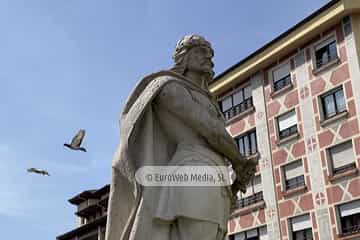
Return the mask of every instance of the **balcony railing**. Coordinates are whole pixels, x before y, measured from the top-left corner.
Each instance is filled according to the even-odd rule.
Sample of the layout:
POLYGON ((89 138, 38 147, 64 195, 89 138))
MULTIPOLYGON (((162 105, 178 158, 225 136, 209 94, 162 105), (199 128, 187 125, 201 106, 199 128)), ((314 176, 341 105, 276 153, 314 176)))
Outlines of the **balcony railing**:
POLYGON ((236 105, 229 109, 223 112, 225 119, 228 120, 241 113, 252 107, 253 107, 253 101, 252 97, 245 99, 244 101, 237 105, 236 105))
POLYGON ((263 192, 258 192, 248 197, 244 198, 238 200, 238 208, 243 208, 253 204, 258 203, 258 202, 263 201, 263 192))
POLYGON ((279 132, 279 138, 282 139, 294 134, 297 133, 297 124, 296 124, 292 126, 279 132))
POLYGON ((287 180, 286 181, 286 190, 292 189, 295 188, 302 186, 306 185, 305 184, 305 180, 303 175, 287 180))
POLYGON ((359 233, 360 231, 360 225, 355 225, 351 226, 342 228, 342 235, 351 235, 357 233, 359 233))
POLYGON ((290 74, 286 76, 281 79, 274 82, 273 87, 274 92, 275 92, 291 84, 291 76, 290 74))
POLYGON ((356 168, 356 166, 355 162, 353 163, 352 163, 336 168, 333 169, 333 175, 340 174, 356 168))

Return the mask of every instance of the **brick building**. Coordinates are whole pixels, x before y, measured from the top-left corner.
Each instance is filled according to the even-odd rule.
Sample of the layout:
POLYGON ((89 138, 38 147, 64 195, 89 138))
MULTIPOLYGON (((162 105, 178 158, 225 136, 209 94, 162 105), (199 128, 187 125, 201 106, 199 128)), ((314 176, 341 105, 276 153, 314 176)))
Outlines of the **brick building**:
POLYGON ((68 232, 61 235, 56 238, 58 240, 105 240, 105 232, 107 212, 108 201, 109 197, 110 185, 106 185, 101 188, 94 190, 88 190, 84 191, 70 199, 69 200, 70 203, 77 206, 76 219, 76 228, 68 232))
POLYGON ((360 106, 360 0, 333 0, 296 25, 218 76, 210 86, 210 90, 217 98, 227 121, 227 129, 236 140, 240 151, 247 156, 259 154, 259 163, 256 175, 245 194, 238 194, 238 209, 233 213, 229 223, 229 239, 233 240, 324 239, 360 239, 360 178, 358 172, 360 161, 360 134, 359 130, 360 106))
MULTIPOLYGON (((358 171, 360 164, 360 64, 360 0, 333 0, 296 25, 218 76, 210 86, 210 90, 217 98, 227 121, 227 129, 237 142, 240 152, 247 156, 259 155, 259 163, 256 175, 245 194, 238 194, 238 209, 233 212, 228 227, 230 240, 254 240, 343 239, 360 239, 360 177, 358 171)), ((108 198, 109 189, 107 185, 103 189, 83 192, 68 201, 78 206, 76 229, 57 237, 58 240, 103 240, 107 204, 100 203, 108 198)))

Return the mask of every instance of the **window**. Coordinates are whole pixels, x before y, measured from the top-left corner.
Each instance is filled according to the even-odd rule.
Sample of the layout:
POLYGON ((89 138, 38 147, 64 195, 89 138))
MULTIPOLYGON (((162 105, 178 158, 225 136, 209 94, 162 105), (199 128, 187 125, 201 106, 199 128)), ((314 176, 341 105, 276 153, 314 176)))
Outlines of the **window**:
POLYGON ((332 171, 333 175, 345 172, 351 169, 357 168, 356 167, 354 155, 353 150, 352 140, 342 143, 328 149, 328 153, 331 161, 332 171))
POLYGON ((338 208, 340 220, 340 224, 341 234, 344 235, 348 235, 360 232, 360 200, 356 200, 358 201, 355 201, 340 205, 338 208))
POLYGON ((321 98, 323 109, 324 118, 327 119, 332 117, 338 114, 346 111, 346 107, 343 89, 342 87, 337 89, 336 89, 327 93, 321 97, 321 98))
POLYGON ((268 238, 267 229, 266 226, 262 227, 261 227, 238 233, 230 236, 230 240, 268 240, 268 238))
POLYGON ((257 146, 256 131, 251 131, 237 138, 236 141, 241 155, 246 156, 250 156, 256 153, 257 153, 257 146))
POLYGON ((351 21, 350 16, 345 16, 347 17, 344 17, 342 21, 343 25, 344 32, 345 36, 349 35, 352 31, 351 21))
POLYGON ((239 197, 238 206, 240 208, 246 207, 253 204, 257 203, 263 200, 262 188, 261 177, 260 175, 256 175, 250 182, 245 193, 241 193, 243 192, 239 191, 237 196, 239 197))
POLYGON ((291 218, 290 221, 292 235, 292 239, 295 240, 312 240, 313 238, 312 231, 312 227, 309 214, 304 214, 306 215, 303 215, 291 218))
POLYGON ((304 186, 305 185, 305 181, 303 173, 303 167, 302 160, 298 160, 284 166, 283 169, 285 181, 285 189, 287 190, 295 188, 300 186, 304 186))
POLYGON ((315 62, 316 68, 319 68, 334 60, 338 58, 337 51, 336 40, 333 38, 331 38, 321 43, 315 47, 315 62))
POLYGON ((221 109, 224 115, 226 120, 228 120, 246 110, 254 106, 253 105, 253 104, 251 92, 251 86, 249 85, 247 86, 242 88, 237 91, 229 96, 223 99, 219 102, 220 106, 221 109))
POLYGON ((277 119, 278 127, 279 139, 282 139, 294 134, 297 133, 297 121, 295 109, 291 111, 278 117, 277 119))
POLYGON ((291 83, 290 64, 289 63, 285 64, 273 71, 273 91, 275 92, 291 84, 291 83))

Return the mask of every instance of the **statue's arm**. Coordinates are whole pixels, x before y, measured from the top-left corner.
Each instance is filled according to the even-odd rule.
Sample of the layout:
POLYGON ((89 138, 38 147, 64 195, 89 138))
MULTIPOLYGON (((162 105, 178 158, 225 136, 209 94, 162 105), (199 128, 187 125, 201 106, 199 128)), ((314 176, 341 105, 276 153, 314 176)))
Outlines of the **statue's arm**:
POLYGON ((230 160, 233 165, 243 163, 243 159, 242 159, 235 142, 226 130, 224 121, 213 114, 207 109, 196 101, 194 101, 193 97, 187 88, 177 83, 168 83, 160 92, 156 98, 155 103, 164 109, 170 112, 206 139, 210 146, 218 152, 221 153, 230 160))
POLYGON ((245 160, 240 154, 234 140, 226 130, 224 120, 220 118, 193 99, 193 97, 188 89, 181 85, 176 83, 168 83, 160 92, 154 101, 160 107, 168 111, 177 117, 206 139, 209 145, 216 151, 222 154, 229 159, 237 176, 235 181, 232 185, 232 191, 235 197, 237 192, 240 190, 244 193, 246 190, 246 186, 254 174, 257 162, 255 159, 251 159, 245 160))

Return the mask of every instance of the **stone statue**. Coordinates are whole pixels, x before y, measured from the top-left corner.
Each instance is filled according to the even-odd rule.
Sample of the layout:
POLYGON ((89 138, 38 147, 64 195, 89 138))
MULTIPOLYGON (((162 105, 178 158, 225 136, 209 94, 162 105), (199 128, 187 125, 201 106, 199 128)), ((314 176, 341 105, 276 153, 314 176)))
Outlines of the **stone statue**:
POLYGON ((137 85, 129 97, 120 118, 121 135, 120 144, 115 155, 112 166, 112 181, 111 185, 106 236, 106 240, 209 240, 217 240, 224 239, 227 229, 227 224, 232 201, 239 190, 244 191, 255 171, 256 162, 252 160, 245 161, 239 153, 236 144, 225 128, 225 122, 218 105, 208 90, 208 83, 213 79, 213 51, 209 42, 199 35, 189 35, 180 40, 177 44, 173 57, 175 64, 171 70, 157 72, 142 79, 137 85), (195 166, 227 166, 230 164, 237 174, 235 182, 230 186, 202 187, 144 187, 134 180, 135 173, 141 166, 164 166, 168 165, 195 166))

